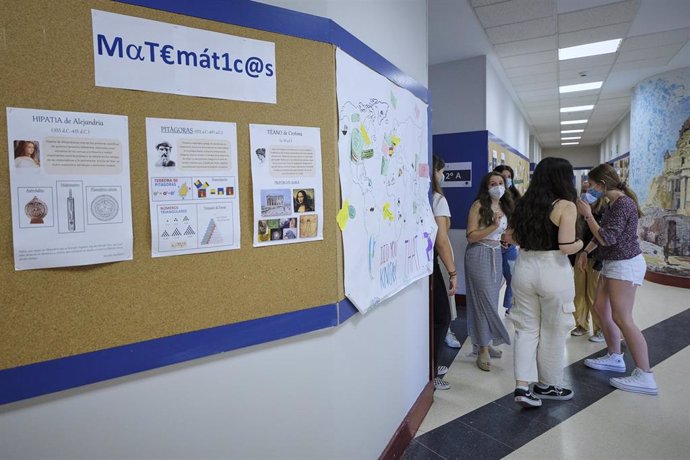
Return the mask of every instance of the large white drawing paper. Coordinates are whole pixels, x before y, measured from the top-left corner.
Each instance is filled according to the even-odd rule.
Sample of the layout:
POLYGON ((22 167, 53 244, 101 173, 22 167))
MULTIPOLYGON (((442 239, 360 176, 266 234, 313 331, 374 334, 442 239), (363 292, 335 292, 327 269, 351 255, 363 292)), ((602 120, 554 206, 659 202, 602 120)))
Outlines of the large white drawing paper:
POLYGON ((337 92, 339 116, 339 167, 342 197, 342 207, 336 217, 343 236, 345 294, 361 312, 390 297, 414 281, 431 273, 433 269, 433 243, 437 229, 429 203, 429 186, 427 105, 406 90, 399 87, 337 49, 337 92))
POLYGON ((131 214, 128 129, 126 116, 7 107, 10 183, 15 269, 19 270, 96 264, 132 259, 133 240, 131 214))
POLYGON ((149 187, 152 240, 152 257, 159 257, 237 249, 240 247, 240 223, 236 128, 234 123, 190 120, 146 118, 149 187))
POLYGON ((323 240, 323 198, 320 129, 313 127, 250 124, 250 141, 254 206, 253 238, 254 246, 263 246, 323 240))

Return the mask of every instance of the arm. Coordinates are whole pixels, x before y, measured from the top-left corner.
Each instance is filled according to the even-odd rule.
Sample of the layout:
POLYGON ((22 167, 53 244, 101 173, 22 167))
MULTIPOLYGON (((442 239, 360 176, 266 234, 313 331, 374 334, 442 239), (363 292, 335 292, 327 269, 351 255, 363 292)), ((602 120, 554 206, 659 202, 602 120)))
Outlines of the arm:
POLYGON ((602 237, 600 233, 600 228, 601 228, 594 218, 592 214, 591 208, 589 204, 581 199, 577 199, 577 207, 578 211, 583 217, 594 237, 594 240, 591 242, 597 243, 602 246, 606 246, 607 244, 602 237))
POLYGON ((558 236, 559 248, 562 253, 566 255, 574 254, 581 250, 583 246, 583 242, 576 237, 576 230, 577 210, 575 205, 568 201, 560 200, 557 205, 560 211, 560 217, 558 223, 558 236))
POLYGON ((502 215, 501 211, 494 213, 494 219, 491 225, 480 230, 480 218, 479 211, 480 205, 479 201, 475 201, 471 207, 468 218, 467 238, 468 242, 473 243, 480 241, 498 228, 500 218, 502 215))
POLYGON ((457 288, 457 274, 447 230, 449 226, 448 216, 436 216, 435 218, 438 228, 435 241, 436 249, 442 262, 448 271, 450 284, 448 292, 448 295, 454 295, 457 288))

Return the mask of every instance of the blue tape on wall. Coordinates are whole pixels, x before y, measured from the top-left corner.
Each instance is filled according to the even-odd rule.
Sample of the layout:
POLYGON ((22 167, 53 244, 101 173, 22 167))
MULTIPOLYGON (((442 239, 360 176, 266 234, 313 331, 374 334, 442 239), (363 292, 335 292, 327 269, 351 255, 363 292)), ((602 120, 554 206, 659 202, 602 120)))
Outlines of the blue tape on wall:
MULTIPOLYGON (((358 312, 348 299, 335 303, 289 313, 182 334, 13 368, 0 371, 0 404, 5 404, 195 359, 339 325, 358 312)), ((408 90, 427 103, 430 99, 429 91, 331 20, 245 0, 139 0, 115 0, 123 3, 140 6, 323 42, 331 43, 341 48, 353 57, 398 85, 408 90)), ((431 119, 429 115, 429 132, 431 132, 431 119)))
POLYGON ((433 152, 441 157, 446 163, 463 162, 472 162, 472 180, 471 187, 447 187, 443 189, 451 210, 451 229, 467 229, 467 219, 470 207, 476 197, 481 179, 488 171, 488 131, 475 131, 471 132, 433 135, 433 152))

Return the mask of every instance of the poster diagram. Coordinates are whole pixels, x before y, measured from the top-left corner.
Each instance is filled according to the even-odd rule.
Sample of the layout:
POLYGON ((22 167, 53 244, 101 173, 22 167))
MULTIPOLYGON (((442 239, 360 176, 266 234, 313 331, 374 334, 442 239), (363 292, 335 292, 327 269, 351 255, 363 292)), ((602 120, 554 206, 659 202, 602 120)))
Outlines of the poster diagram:
POLYGON ((240 236, 238 198, 236 125, 232 123, 146 118, 147 132, 152 239, 152 256, 157 257, 235 249, 239 248, 240 236))
POLYGON ((342 197, 342 207, 336 217, 343 236, 345 271, 345 294, 362 313, 399 291, 414 281, 433 272, 433 243, 436 232, 436 226, 428 200, 429 186, 427 105, 408 92, 358 62, 339 49, 337 53, 337 90, 339 117, 339 167, 342 197))
POLYGON ((263 246, 323 240, 323 198, 320 135, 320 128, 270 125, 250 125, 250 138, 252 157, 252 177, 254 192, 254 246, 263 246))
POLYGON ((15 265, 16 270, 86 265, 132 259, 132 234, 127 117, 101 114, 16 108, 7 108, 8 142, 15 265))

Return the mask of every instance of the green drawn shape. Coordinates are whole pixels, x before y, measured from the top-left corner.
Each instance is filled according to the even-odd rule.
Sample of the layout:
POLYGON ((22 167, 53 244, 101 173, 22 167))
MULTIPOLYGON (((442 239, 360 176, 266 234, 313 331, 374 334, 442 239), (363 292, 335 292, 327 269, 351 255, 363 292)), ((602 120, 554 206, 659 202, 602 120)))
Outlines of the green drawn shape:
POLYGON ((393 106, 394 109, 398 108, 397 107, 397 99, 392 91, 391 92, 391 102, 393 106))
POLYGON ((362 155, 362 151, 364 146, 364 140, 362 135, 358 128, 353 128, 351 136, 351 159, 356 162, 359 161, 362 155))
POLYGON ((364 159, 369 159, 373 157, 374 155, 374 150, 372 149, 366 149, 368 150, 363 150, 362 153, 361 158, 364 159))
POLYGON ((388 170, 389 160, 384 156, 382 157, 381 170, 381 175, 386 176, 387 176, 388 172, 388 170))
POLYGON ((352 114, 351 117, 351 121, 354 122, 359 122, 360 120, 360 115, 358 114, 352 114))
POLYGON ((354 206, 349 204, 348 211, 350 219, 354 219, 356 216, 356 210, 354 206))

